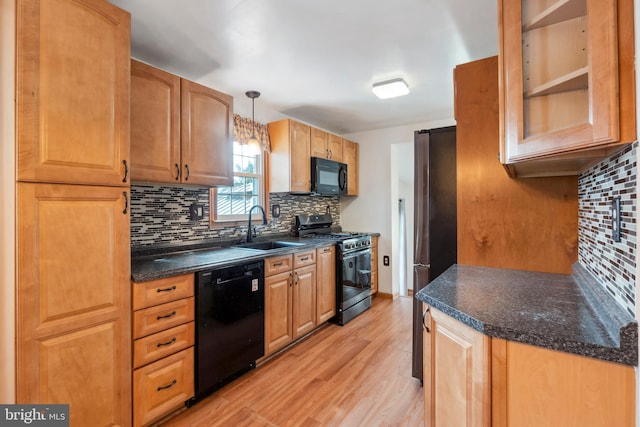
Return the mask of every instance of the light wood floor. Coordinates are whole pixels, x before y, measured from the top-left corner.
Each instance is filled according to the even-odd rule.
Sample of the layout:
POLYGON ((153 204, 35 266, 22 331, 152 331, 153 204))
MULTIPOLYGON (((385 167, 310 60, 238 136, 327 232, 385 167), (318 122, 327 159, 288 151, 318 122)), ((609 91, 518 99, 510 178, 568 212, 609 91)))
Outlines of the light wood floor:
POLYGON ((331 324, 300 343, 213 394, 190 408, 164 423, 162 427, 231 426, 423 426, 423 391, 419 381, 411 377, 411 298, 398 298, 394 300, 375 298, 372 308, 343 327, 331 324))

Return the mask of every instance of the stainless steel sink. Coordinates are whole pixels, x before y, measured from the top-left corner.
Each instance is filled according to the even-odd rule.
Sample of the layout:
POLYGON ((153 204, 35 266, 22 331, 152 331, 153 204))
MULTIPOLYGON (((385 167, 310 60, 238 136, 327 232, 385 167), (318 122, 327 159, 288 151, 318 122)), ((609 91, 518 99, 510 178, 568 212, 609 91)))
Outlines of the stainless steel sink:
POLYGON ((296 242, 280 241, 265 241, 263 242, 254 242, 235 245, 235 247, 247 248, 248 249, 264 250, 266 251, 271 250, 287 248, 299 246, 304 246, 305 243, 296 242))

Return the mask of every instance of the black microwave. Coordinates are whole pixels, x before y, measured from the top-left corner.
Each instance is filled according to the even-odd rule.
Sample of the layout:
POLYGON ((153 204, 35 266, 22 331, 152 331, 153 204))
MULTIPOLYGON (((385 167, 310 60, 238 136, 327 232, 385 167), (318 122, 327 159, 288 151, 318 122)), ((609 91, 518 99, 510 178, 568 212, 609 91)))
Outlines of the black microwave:
POLYGON ((329 196, 330 195, 336 195, 338 196, 347 194, 347 165, 343 163, 316 157, 311 157, 311 192, 316 194, 329 196))

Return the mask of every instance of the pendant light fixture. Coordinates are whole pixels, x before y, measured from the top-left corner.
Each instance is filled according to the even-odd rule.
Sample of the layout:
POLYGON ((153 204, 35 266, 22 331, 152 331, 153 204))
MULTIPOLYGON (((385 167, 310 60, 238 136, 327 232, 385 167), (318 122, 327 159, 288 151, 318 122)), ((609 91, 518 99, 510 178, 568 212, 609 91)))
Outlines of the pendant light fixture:
POLYGON ((254 106, 255 98, 258 98, 260 96, 260 92, 256 91, 247 91, 246 94, 247 97, 251 98, 252 102, 252 132, 251 136, 247 142, 247 148, 250 154, 254 155, 258 155, 262 151, 260 142, 257 138, 255 132, 255 113, 254 106))

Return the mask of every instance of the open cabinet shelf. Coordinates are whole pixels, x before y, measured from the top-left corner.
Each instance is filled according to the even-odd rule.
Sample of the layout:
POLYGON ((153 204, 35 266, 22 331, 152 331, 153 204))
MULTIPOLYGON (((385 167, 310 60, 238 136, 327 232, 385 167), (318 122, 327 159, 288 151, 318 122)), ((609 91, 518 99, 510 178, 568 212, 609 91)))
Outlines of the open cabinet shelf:
POLYGON ((586 0, 561 0, 556 2, 542 12, 525 23, 524 30, 527 31, 579 17, 587 14, 586 0))
POLYGON ((588 67, 583 67, 579 69, 534 88, 525 94, 525 98, 532 98, 538 96, 542 96, 582 89, 588 89, 588 67))

